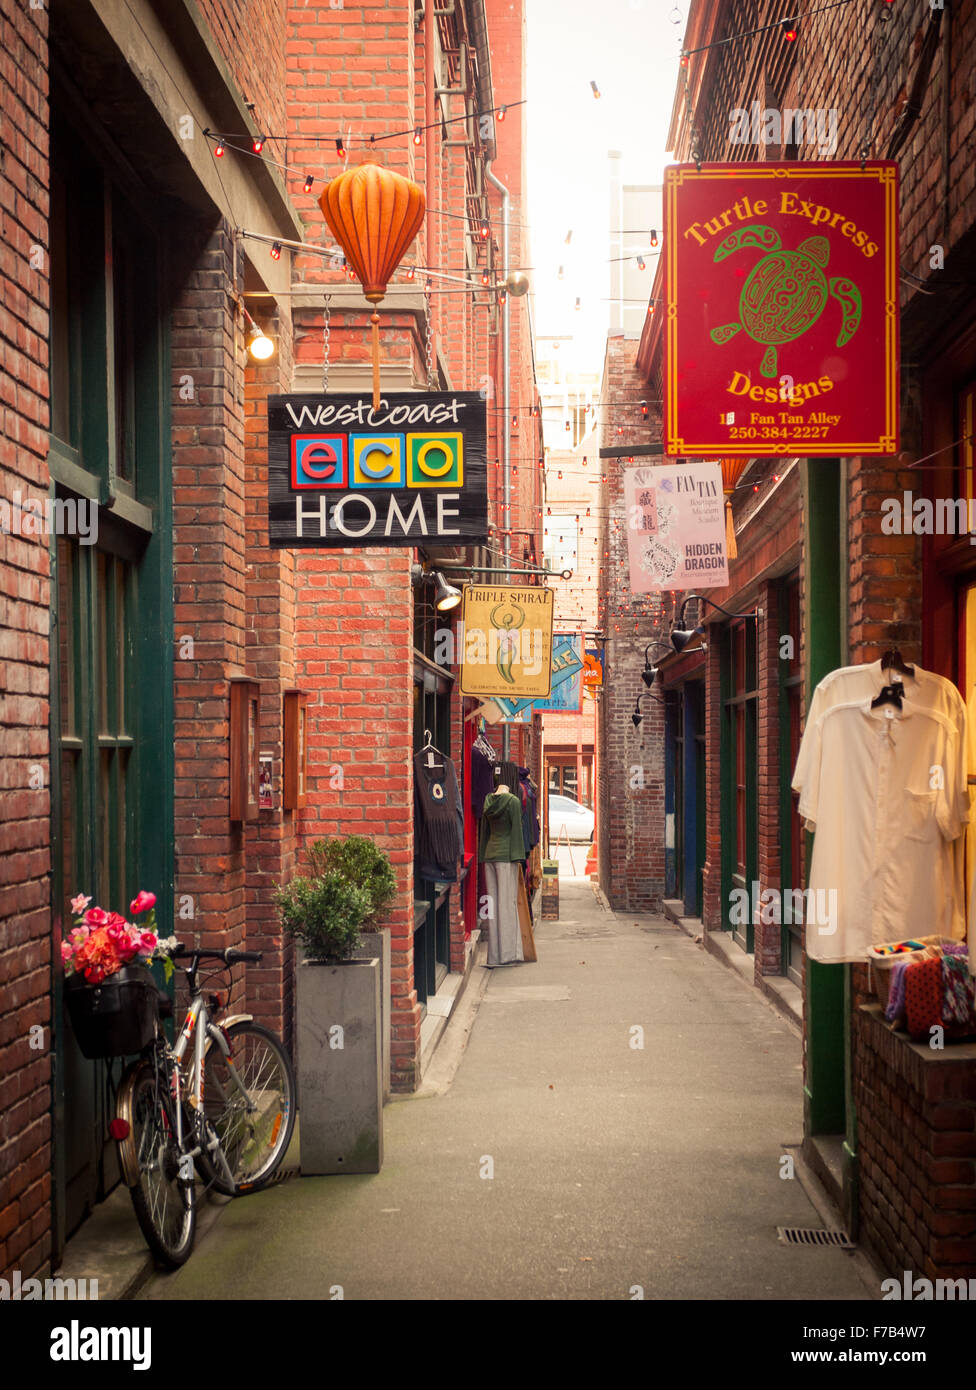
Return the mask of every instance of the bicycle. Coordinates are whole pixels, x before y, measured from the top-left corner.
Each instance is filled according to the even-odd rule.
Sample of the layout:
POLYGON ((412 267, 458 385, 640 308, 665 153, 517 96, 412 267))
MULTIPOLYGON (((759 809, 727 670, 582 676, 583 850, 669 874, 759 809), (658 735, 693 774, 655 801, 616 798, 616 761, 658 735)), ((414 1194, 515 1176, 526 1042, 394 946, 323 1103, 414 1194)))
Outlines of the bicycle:
POLYGON ((232 1016, 217 1024, 210 1013, 220 1007, 219 995, 205 998, 197 977, 201 960, 221 960, 226 969, 239 962, 258 963, 263 953, 228 948, 223 951, 202 951, 177 945, 169 954, 173 960, 190 956, 190 966, 184 967, 191 998, 185 1020, 174 1047, 167 1040, 160 1023, 172 1014, 172 1001, 160 990, 155 1036, 121 1079, 111 1133, 118 1143, 121 1170, 146 1242, 159 1264, 172 1270, 182 1265, 191 1253, 195 1234, 196 1200, 194 1168, 206 1185, 229 1197, 257 1191, 270 1183, 288 1149, 296 1117, 296 1088, 292 1064, 278 1036, 246 1014, 232 1016), (192 1038, 194 1052, 184 1075, 183 1061, 192 1038))

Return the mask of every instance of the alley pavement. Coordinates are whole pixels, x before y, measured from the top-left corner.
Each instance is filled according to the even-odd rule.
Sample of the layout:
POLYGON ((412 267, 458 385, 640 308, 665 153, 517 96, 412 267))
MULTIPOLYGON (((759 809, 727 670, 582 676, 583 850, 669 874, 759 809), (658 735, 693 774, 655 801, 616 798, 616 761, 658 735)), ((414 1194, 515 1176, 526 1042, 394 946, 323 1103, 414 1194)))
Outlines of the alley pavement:
POLYGON ((262 1193, 229 1202, 181 1271, 153 1276, 138 1297, 152 1299, 484 1299, 499 1300, 868 1299, 880 1295, 864 1259, 835 1248, 797 1248, 778 1242, 777 1226, 820 1227, 824 1224, 799 1180, 781 1176, 803 1133, 800 1038, 766 1001, 677 927, 660 918, 610 913, 585 879, 562 881, 560 920, 535 923, 539 962, 489 971, 477 965, 425 1078, 426 1094, 392 1102, 384 1111, 385 1164, 378 1175, 288 1178, 262 1193))

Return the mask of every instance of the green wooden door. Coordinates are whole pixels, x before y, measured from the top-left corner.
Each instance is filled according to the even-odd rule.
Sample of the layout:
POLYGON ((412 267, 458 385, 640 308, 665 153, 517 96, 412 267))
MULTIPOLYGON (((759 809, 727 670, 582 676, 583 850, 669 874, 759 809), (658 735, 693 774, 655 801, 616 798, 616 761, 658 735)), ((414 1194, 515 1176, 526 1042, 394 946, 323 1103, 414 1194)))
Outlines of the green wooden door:
POLYGON ((91 506, 89 524, 51 537, 51 786, 54 1084, 53 1259, 58 1262, 65 1240, 118 1179, 115 1147, 106 1137, 112 1110, 112 1083, 106 1063, 82 1059, 64 1010, 59 943, 70 922, 69 897, 83 892, 104 908, 128 914, 128 904, 140 887, 156 892, 160 933, 171 933, 174 895, 173 806, 173 595, 167 350, 163 304, 164 266, 155 228, 144 219, 146 192, 132 185, 131 174, 106 166, 85 141, 85 113, 73 109, 55 83, 52 92, 51 220, 51 428, 49 456, 53 495, 91 506))

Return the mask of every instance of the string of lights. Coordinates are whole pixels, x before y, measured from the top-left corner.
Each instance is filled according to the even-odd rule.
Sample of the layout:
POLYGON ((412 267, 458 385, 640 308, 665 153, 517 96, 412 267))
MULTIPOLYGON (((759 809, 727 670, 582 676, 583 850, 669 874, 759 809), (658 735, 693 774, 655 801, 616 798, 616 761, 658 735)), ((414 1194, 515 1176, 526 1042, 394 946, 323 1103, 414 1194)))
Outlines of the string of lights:
MULTIPOLYGON (((798 34, 800 22, 816 15, 848 4, 851 0, 833 0, 827 4, 777 20, 747 31, 742 31, 694 48, 681 48, 681 65, 687 67, 687 59, 693 55, 730 44, 744 38, 750 37, 779 28, 783 30, 785 42, 794 42, 798 34)), ((893 0, 881 0, 885 4, 891 4, 893 0)))
MULTIPOLYGON (((358 136, 354 138, 347 134, 350 146, 359 141, 365 149, 394 138, 410 136, 419 144, 418 136, 431 129, 439 129, 463 121, 474 120, 486 115, 494 115, 503 123, 508 111, 526 104, 526 98, 463 114, 456 117, 442 118, 427 124, 421 124, 382 135, 358 136)), ((287 142, 288 136, 269 133, 253 137, 247 132, 219 133, 204 129, 204 135, 215 137, 219 140, 242 139, 249 140, 255 146, 254 153, 260 154, 266 141, 287 142)), ((330 135, 312 136, 303 134, 302 141, 308 144, 335 144, 341 159, 345 157, 341 152, 345 147, 343 136, 330 135)))

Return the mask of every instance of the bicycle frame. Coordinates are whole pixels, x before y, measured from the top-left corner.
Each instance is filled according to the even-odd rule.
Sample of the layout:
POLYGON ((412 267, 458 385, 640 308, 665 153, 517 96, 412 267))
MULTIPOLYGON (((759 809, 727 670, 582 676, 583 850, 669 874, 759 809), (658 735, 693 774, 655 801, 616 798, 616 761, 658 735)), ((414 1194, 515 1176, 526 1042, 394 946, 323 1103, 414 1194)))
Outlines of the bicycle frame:
POLYGON ((233 1184, 234 1179, 219 1139, 207 1120, 204 1109, 205 1073, 206 1056, 210 1046, 215 1045, 220 1049, 231 1077, 242 1097, 248 1114, 257 1109, 256 1103, 251 1100, 232 1059, 229 1045, 223 1030, 212 1022, 205 999, 196 987, 195 972, 187 971, 192 997, 184 1023, 171 1054, 176 1064, 172 1070, 178 1145, 181 1155, 181 1168, 187 1165, 186 1180, 192 1180, 192 1162, 205 1150, 212 1161, 218 1162, 228 1182, 233 1184), (194 1148, 186 1149, 183 1128, 183 1105, 183 1099, 193 1113, 194 1148), (183 1085, 183 1060, 192 1038, 193 1044, 193 1059, 183 1085))

